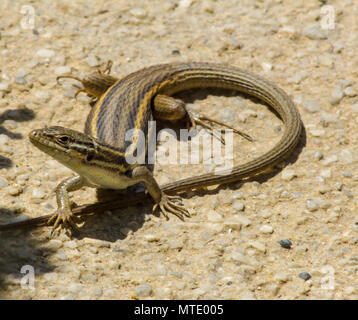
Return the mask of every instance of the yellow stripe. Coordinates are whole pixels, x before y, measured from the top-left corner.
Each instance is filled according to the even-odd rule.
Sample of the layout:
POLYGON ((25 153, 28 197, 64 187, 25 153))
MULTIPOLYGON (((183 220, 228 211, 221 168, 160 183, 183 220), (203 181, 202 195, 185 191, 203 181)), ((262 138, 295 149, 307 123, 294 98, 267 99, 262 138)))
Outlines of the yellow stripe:
POLYGON ((103 102, 106 97, 112 88, 119 83, 122 79, 118 79, 111 87, 110 86, 107 90, 100 98, 97 102, 94 107, 93 114, 90 125, 91 135, 92 136, 96 138, 98 138, 97 123, 98 116, 100 111, 101 111, 103 102))

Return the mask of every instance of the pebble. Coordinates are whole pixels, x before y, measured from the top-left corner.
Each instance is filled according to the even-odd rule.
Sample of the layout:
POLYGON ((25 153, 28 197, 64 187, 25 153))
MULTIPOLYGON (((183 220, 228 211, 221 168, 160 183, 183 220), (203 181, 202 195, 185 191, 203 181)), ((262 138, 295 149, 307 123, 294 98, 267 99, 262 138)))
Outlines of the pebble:
POLYGON ((135 296, 140 297, 146 297, 150 296, 152 292, 152 288, 149 284, 145 283, 145 284, 138 285, 135 289, 135 296))
POLYGON ((88 56, 86 60, 85 60, 87 64, 91 67, 95 67, 100 65, 99 61, 98 61, 97 57, 93 56, 89 56, 89 58, 88 56))
POLYGON ((351 172, 347 171, 343 171, 342 174, 344 177, 352 177, 353 176, 351 172))
POLYGON ((2 188, 7 187, 9 183, 7 179, 1 176, 0 177, 0 188, 2 188))
POLYGON ((45 196, 46 195, 44 191, 40 189, 34 188, 32 192, 32 198, 35 199, 43 199, 45 196))
POLYGON ((222 122, 230 122, 236 119, 237 117, 236 112, 228 108, 223 108, 225 109, 221 110, 219 115, 222 122))
POLYGON ((276 275, 275 273, 274 280, 280 283, 285 283, 289 280, 289 276, 286 274, 281 273, 277 273, 276 275))
POLYGON ((23 78, 27 76, 30 72, 27 70, 23 68, 19 68, 15 73, 15 77, 19 77, 23 78))
POLYGON ((12 196, 16 196, 22 193, 23 189, 19 186, 12 186, 14 187, 11 187, 8 189, 8 193, 12 196))
POLYGON ((130 14, 139 19, 143 19, 143 18, 147 17, 147 11, 141 8, 135 8, 131 10, 130 9, 130 14))
POLYGON ((237 212, 241 211, 244 211, 245 207, 245 204, 243 202, 239 201, 234 201, 232 205, 232 208, 235 209, 233 210, 237 212))
POLYGON ((37 56, 43 58, 50 58, 54 56, 55 55, 55 51, 47 49, 41 49, 36 52, 36 54, 37 56))
POLYGON ((296 172, 292 169, 285 169, 281 174, 281 178, 286 181, 289 181, 296 177, 297 177, 297 176, 296 172))
POLYGON ((355 104, 350 107, 350 108, 353 112, 357 112, 358 114, 358 104, 355 104))
POLYGON ((167 244, 168 242, 169 247, 172 249, 182 249, 184 245, 182 240, 168 239, 167 244))
POLYGON ((334 183, 333 187, 334 185, 334 187, 337 191, 341 191, 343 186, 344 185, 340 182, 335 182, 337 183, 334 183))
POLYGON ((273 213, 271 209, 265 208, 265 210, 264 208, 260 214, 263 218, 267 219, 271 217, 273 213))
POLYGON ((324 194, 331 191, 330 187, 326 185, 320 185, 319 188, 319 190, 318 190, 320 194, 324 194))
POLYGON ((303 35, 312 40, 323 40, 327 39, 327 35, 320 29, 322 28, 316 27, 308 27, 310 28, 306 28, 303 32, 303 35))
POLYGON ((6 92, 10 92, 11 91, 11 87, 10 83, 6 82, 0 82, 0 91, 6 92))
POLYGON ((319 208, 319 203, 318 205, 317 201, 313 200, 308 200, 307 203, 307 207, 310 212, 313 212, 318 210, 319 208))
POLYGON ((250 263, 249 259, 242 254, 243 253, 237 252, 233 252, 231 255, 231 260, 232 260, 238 263, 243 264, 249 265, 250 263))
POLYGON ((300 278, 306 281, 310 279, 311 277, 311 275, 307 272, 303 272, 298 275, 299 277, 300 278))
POLYGON ((67 66, 59 66, 61 67, 57 67, 55 70, 55 75, 59 76, 62 75, 71 73, 71 68, 67 66))
POLYGON ((357 96, 357 92, 351 87, 347 87, 344 91, 344 93, 346 96, 353 97, 357 96))
POLYGON ((322 163, 324 165, 328 165, 338 161, 338 157, 337 155, 333 155, 323 160, 322 163))
POLYGON ((340 41, 336 41, 338 42, 333 43, 333 52, 337 54, 337 53, 341 53, 344 48, 346 47, 345 43, 344 43, 340 41))
POLYGON ((17 84, 23 84, 21 85, 26 84, 26 79, 23 77, 17 77, 16 76, 15 81, 17 84))
POLYGON ((261 63, 262 68, 265 73, 266 71, 266 73, 272 70, 272 64, 267 62, 262 62, 264 63, 261 63))
POLYGON ((322 177, 327 178, 331 178, 332 174, 331 175, 331 170, 330 168, 326 168, 328 169, 321 170, 320 175, 322 177))
POLYGON ((314 159, 319 160, 323 159, 323 155, 321 151, 319 150, 317 150, 314 154, 314 159))
POLYGON ((292 245, 292 242, 288 239, 283 239, 285 240, 280 240, 279 243, 283 248, 290 249, 292 245))
POLYGON ((272 229, 274 228, 268 225, 264 225, 262 226, 261 226, 259 230, 261 233, 268 234, 272 234, 274 230, 272 229))
POLYGON ((47 246, 48 248, 56 250, 62 247, 63 246, 63 242, 59 240, 55 239, 51 239, 47 244, 47 246))
POLYGON ((207 218, 208 221, 213 222, 219 222, 223 220, 223 216, 218 213, 212 210, 210 211, 209 212, 207 218))
POLYGON ((342 86, 335 86, 333 89, 331 96, 331 100, 330 101, 331 105, 335 105, 339 103, 342 99, 344 97, 344 93, 341 87, 342 86))
POLYGON ((343 149, 340 153, 339 157, 341 162, 344 164, 349 164, 353 163, 354 159, 353 153, 348 149, 343 149))
POLYGON ((266 251, 266 247, 265 244, 258 241, 249 241, 248 243, 248 247, 252 247, 263 253, 267 252, 266 251))
POLYGON ((308 100, 310 101, 305 101, 303 104, 304 109, 310 113, 316 113, 320 111, 320 107, 317 101, 313 100, 308 100))
POLYGON ((326 131, 323 129, 311 129, 310 132, 313 137, 321 137, 325 135, 326 131))

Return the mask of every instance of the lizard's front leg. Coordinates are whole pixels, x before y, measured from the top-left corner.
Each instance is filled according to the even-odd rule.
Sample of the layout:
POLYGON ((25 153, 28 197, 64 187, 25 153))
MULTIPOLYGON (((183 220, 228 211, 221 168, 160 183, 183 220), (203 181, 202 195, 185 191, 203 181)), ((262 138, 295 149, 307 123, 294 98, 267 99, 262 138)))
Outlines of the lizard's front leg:
POLYGON ((81 176, 77 175, 78 176, 73 176, 68 178, 64 180, 57 186, 56 191, 56 195, 58 207, 57 211, 55 215, 49 219, 48 223, 50 224, 54 222, 52 233, 59 227, 63 228, 70 232, 70 227, 75 228, 73 229, 78 229, 76 223, 72 220, 74 220, 74 216, 72 211, 70 202, 68 192, 74 191, 79 189, 85 185, 84 180, 81 176))
POLYGON ((190 217, 190 215, 188 211, 182 203, 181 197, 177 196, 170 196, 164 193, 160 188, 153 176, 151 172, 144 166, 140 166, 133 169, 132 173, 132 177, 135 181, 144 183, 146 188, 153 199, 155 203, 153 208, 153 212, 159 207, 164 216, 169 220, 168 214, 171 213, 177 216, 182 220, 184 220, 183 216, 190 217))

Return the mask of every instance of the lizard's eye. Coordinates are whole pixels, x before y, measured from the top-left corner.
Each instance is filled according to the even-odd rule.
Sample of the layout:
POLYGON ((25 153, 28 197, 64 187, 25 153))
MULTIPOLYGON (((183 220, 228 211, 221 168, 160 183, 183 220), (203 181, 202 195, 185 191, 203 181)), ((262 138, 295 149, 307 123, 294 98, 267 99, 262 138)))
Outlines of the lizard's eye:
POLYGON ((69 140, 68 136, 62 136, 58 138, 60 142, 61 142, 66 144, 69 140))

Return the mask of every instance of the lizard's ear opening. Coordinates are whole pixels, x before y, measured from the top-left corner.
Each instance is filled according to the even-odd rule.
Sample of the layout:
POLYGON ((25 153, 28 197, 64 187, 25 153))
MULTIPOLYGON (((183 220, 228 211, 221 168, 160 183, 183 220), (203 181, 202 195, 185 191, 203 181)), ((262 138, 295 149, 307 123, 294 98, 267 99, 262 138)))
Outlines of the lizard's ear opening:
POLYGON ((90 152, 91 153, 88 153, 86 157, 86 161, 90 162, 94 157, 94 153, 90 152))

